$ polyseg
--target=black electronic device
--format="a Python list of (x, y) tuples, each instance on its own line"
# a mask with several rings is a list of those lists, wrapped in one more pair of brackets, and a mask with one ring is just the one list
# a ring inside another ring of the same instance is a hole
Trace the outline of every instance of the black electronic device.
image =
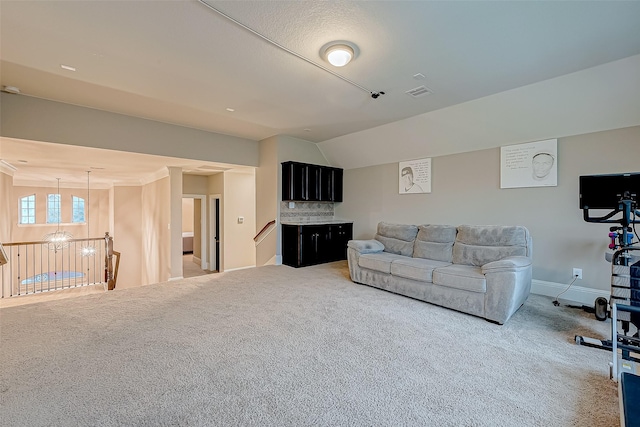
[(620, 200), (625, 198), (637, 201), (640, 194), (640, 171), (633, 173), (627, 173), (580, 176), (579, 181), (580, 189), (580, 209), (618, 209)]
[[(611, 242), (608, 248), (614, 250), (611, 258), (612, 268), (611, 299), (607, 305), (606, 299), (599, 297), (594, 304), (594, 311), (598, 320), (606, 320), (609, 314), (608, 305), (627, 303), (631, 299), (638, 294), (629, 288), (629, 262), (632, 258), (631, 251), (640, 250), (639, 246), (634, 245), (634, 237), (638, 237), (634, 225), (640, 223), (640, 212), (637, 208), (640, 194), (640, 172), (630, 173), (579, 176), (580, 191), (579, 196), (584, 221), (592, 223), (616, 223), (620, 226), (611, 227), (609, 235)], [(575, 335), (577, 344), (612, 350), (612, 340), (601, 340)], [(622, 329), (626, 334), (630, 332), (630, 323), (640, 329), (640, 317), (635, 315), (624, 319), (618, 319), (621, 323)], [(607, 209), (611, 212), (601, 216), (592, 216), (589, 210)], [(619, 278), (626, 275), (626, 281)]]

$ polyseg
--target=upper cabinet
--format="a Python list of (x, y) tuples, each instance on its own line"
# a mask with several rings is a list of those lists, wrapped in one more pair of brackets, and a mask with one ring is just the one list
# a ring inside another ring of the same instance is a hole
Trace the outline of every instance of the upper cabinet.
[(342, 202), (343, 196), (343, 169), (289, 161), (282, 163), (282, 201), (315, 201)]

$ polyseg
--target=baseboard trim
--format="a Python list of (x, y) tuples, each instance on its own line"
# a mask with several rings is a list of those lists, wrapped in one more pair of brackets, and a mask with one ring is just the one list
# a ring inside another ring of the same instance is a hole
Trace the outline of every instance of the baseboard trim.
[(256, 265), (253, 265), (249, 266), (241, 267), (230, 269), (225, 269), (224, 272), (228, 272), (240, 270), (254, 268), (256, 267)]
[[(582, 305), (593, 306), (596, 298), (603, 297), (608, 301), (610, 297), (610, 292), (606, 291), (583, 287), (573, 284), (569, 289), (560, 296), (559, 301), (569, 301), (574, 303), (578, 303)], [(534, 279), (532, 280), (531, 293), (539, 295), (549, 296), (554, 298), (567, 289), (568, 285), (560, 283), (543, 281)]]
[(173, 281), (185, 279), (184, 278), (183, 276), (177, 276), (179, 277), (175, 277), (169, 278), (169, 281)]

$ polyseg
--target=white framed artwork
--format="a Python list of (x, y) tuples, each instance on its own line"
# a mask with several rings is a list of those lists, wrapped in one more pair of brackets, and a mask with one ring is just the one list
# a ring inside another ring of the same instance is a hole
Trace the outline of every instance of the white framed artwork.
[(420, 159), (402, 162), (399, 162), (399, 194), (408, 194), (431, 193), (431, 158), (426, 158), (424, 159)]
[(501, 157), (500, 188), (540, 187), (551, 186), (557, 186), (557, 138), (547, 140), (501, 147)]

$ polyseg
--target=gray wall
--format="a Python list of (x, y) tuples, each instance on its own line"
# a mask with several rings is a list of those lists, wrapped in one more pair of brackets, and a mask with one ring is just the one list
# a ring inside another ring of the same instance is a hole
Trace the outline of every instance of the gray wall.
[(26, 96), (22, 96), (0, 93), (0, 103), (2, 107), (0, 118), (0, 135), (6, 137), (141, 153), (252, 166), (258, 166), (259, 147), (256, 141), (225, 135), (119, 114), (47, 100)]
[(579, 175), (640, 171), (640, 126), (558, 139), (558, 187), (500, 189), (500, 148), (432, 158), (432, 194), (398, 194), (398, 163), (345, 170), (344, 183), (344, 202), (336, 205), (336, 216), (354, 220), (354, 238), (372, 238), (379, 221), (420, 224), (489, 224), (524, 225), (530, 230), (533, 239), (534, 279), (558, 283), (568, 283), (572, 277), (572, 267), (583, 268), (583, 279), (575, 284), (583, 287), (608, 291), (610, 284), (610, 265), (603, 259), (608, 243), (609, 224), (593, 224), (584, 221), (579, 206)]

